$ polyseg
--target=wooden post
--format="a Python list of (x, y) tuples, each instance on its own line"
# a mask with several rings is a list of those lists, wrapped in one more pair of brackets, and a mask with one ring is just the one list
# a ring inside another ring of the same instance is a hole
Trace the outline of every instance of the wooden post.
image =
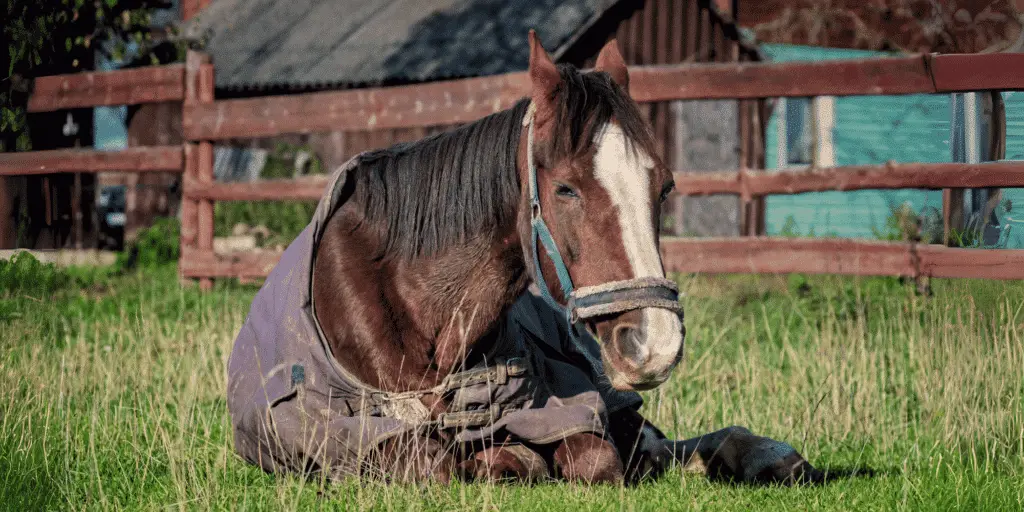
[[(740, 171), (745, 172), (753, 167), (756, 151), (754, 141), (755, 124), (753, 107), (755, 102), (749, 100), (738, 100), (739, 160)], [(751, 196), (744, 192), (741, 196), (741, 216), (740, 235), (745, 236), (757, 236), (759, 232), (760, 220), (763, 198), (759, 196)]]
[[(751, 148), (749, 168), (760, 170), (765, 169), (765, 160), (764, 123), (762, 122), (763, 100), (751, 100), (750, 130), (751, 136)], [(764, 235), (766, 231), (766, 198), (758, 195), (753, 201), (753, 206), (755, 210), (754, 236)]]
[[(955, 162), (973, 163), (977, 161), (976, 147), (972, 143), (976, 135), (974, 119), (974, 94), (955, 93), (950, 96), (951, 102), (951, 131), (950, 138), (951, 160)], [(944, 230), (943, 241), (947, 246), (952, 244), (952, 232), (963, 228), (965, 223), (964, 215), (965, 189), (943, 189), (943, 226)]]
[[(195, 254), (213, 253), (214, 220), (213, 203), (209, 199), (195, 200), (183, 196), (182, 203), (182, 222), (181, 235), (182, 259), (190, 252), (187, 248), (195, 249)], [(186, 58), (185, 89), (184, 105), (190, 105), (213, 102), (214, 96), (213, 68), (210, 62), (209, 56), (193, 51), (189, 51)], [(213, 182), (213, 152), (212, 143), (208, 141), (190, 142), (186, 140), (184, 149), (185, 153), (185, 165), (184, 180), (191, 178), (202, 184), (207, 184)], [(212, 287), (212, 279), (205, 277), (199, 280), (200, 288), (206, 291)]]

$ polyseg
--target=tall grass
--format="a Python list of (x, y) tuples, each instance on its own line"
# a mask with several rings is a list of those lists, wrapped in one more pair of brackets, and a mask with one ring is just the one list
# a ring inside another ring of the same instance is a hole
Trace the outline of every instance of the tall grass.
[(670, 382), (646, 395), (645, 413), (673, 436), (686, 437), (736, 423), (790, 443), (818, 467), (873, 468), (879, 474), (818, 488), (752, 488), (708, 483), (704, 478), (675, 471), (658, 481), (628, 488), (544, 484), (532, 487), (511, 485), (389, 486), (354, 479), (336, 484), (268, 476), (234, 456), (224, 396), (226, 358), (256, 288), (222, 283), (207, 295), (178, 285), (173, 266), (158, 266), (141, 273), (93, 275), (43, 289), (5, 284), (0, 296), (0, 506), (11, 510), (292, 509), (514, 509), (563, 510), (569, 506), (600, 510), (729, 509), (923, 509), (1022, 510), (1024, 501), (1024, 287), (1019, 283), (933, 281), (934, 297), (926, 298), (890, 279), (680, 278), (686, 297), (687, 357)]

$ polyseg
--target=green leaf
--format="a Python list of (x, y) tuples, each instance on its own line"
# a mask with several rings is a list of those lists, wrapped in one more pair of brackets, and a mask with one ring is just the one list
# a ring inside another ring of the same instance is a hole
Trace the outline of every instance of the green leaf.
[(27, 151), (31, 149), (31, 141), (29, 135), (27, 131), (21, 133), (18, 137), (16, 142), (16, 146), (19, 151)]

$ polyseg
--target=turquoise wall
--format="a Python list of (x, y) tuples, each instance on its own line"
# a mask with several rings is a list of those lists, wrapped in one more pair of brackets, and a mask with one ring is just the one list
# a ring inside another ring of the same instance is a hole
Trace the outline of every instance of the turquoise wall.
[[(839, 97), (835, 99), (835, 122), (833, 137), (837, 165), (878, 164), (887, 162), (950, 162), (950, 132), (951, 108), (949, 95), (907, 95), (903, 96), (875, 96)], [(942, 211), (941, 191), (909, 190), (870, 190), (866, 191), (813, 193), (785, 196), (771, 196), (767, 199), (766, 220), (768, 235), (779, 235), (790, 219), (796, 224), (788, 226), (803, 235), (811, 231), (818, 236), (833, 236), (857, 238), (874, 238), (874, 229), (882, 229), (892, 209), (905, 203), (918, 212), (929, 210), (934, 214)], [(886, 58), (887, 53), (782, 45), (763, 45), (762, 49), (770, 61), (782, 62), (829, 60), (873, 57)], [(1024, 93), (1004, 93), (1007, 110), (1007, 159), (1024, 159)], [(766, 165), (770, 170), (776, 168), (777, 120), (774, 115), (769, 124), (766, 139)], [(1024, 189), (1004, 189), (1004, 198), (1024, 208)], [(1011, 228), (1010, 246), (1024, 247), (1024, 225)], [(1000, 220), (1011, 225), (1017, 222), (1012, 210), (999, 213)]]

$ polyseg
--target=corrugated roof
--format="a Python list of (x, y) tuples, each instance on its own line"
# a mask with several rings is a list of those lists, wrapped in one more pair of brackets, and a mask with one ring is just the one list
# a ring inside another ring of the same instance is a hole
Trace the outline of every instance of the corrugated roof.
[(306, 87), (371, 84), (400, 81), (423, 81), (446, 78), (490, 75), (526, 69), (528, 60), (527, 30), (535, 28), (545, 47), (556, 57), (617, 0), (216, 0), (185, 27), (188, 37), (205, 39), (205, 51), (211, 55), (216, 66), (218, 88), (239, 89), (277, 87)]

